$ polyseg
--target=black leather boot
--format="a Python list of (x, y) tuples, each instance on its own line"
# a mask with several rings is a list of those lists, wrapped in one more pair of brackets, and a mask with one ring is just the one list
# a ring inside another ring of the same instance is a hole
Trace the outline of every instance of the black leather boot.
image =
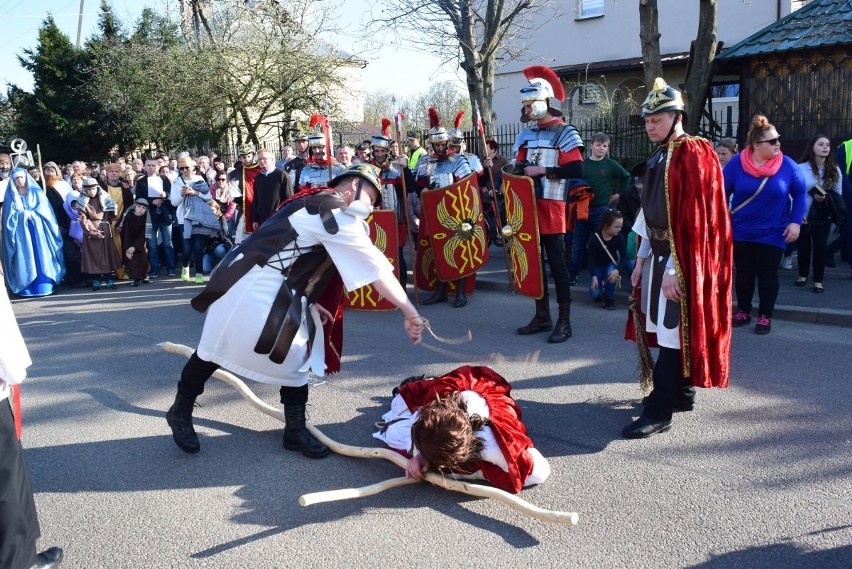
[(327, 456), (329, 452), (328, 448), (317, 440), (308, 430), (306, 426), (306, 405), (308, 397), (308, 385), (297, 387), (282, 386), (280, 390), (281, 400), (284, 406), (285, 418), (285, 428), (283, 438), (283, 445), (286, 450), (299, 451), (305, 456), (311, 458), (322, 458)]
[(568, 302), (559, 303), (559, 311), (557, 320), (553, 328), (553, 331), (549, 337), (547, 342), (554, 343), (560, 343), (565, 341), (572, 336), (572, 331), (570, 321), (570, 301)]
[(192, 423), (192, 412), (195, 401), (182, 395), (177, 393), (174, 403), (168, 411), (166, 417), (168, 424), (172, 430), (174, 440), (178, 447), (185, 452), (193, 454), (199, 452), (200, 448), (200, 443)]
[(466, 278), (462, 278), (455, 281), (455, 297), (453, 307), (458, 308), (466, 306), (467, 302), (467, 299), (465, 291)]
[(35, 562), (29, 569), (50, 569), (59, 567), (64, 557), (64, 553), (62, 549), (54, 546), (40, 553), (36, 557)]
[(517, 329), (516, 333), (520, 335), (528, 335), (553, 330), (553, 323), (550, 316), (549, 307), (549, 297), (546, 295), (539, 299), (535, 300), (536, 311), (534, 316), (527, 325)]
[(448, 300), (447, 287), (447, 283), (440, 281), (439, 280), (436, 290), (427, 298), (422, 301), (421, 305), (430, 305), (445, 302)]

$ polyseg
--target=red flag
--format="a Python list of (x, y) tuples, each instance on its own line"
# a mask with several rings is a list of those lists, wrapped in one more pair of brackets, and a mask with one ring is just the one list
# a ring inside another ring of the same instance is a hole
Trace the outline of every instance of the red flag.
[(404, 113), (398, 112), (395, 116), (395, 125), (396, 132), (401, 134), (402, 130), (402, 121), (405, 117)]
[(485, 138), (484, 127), (482, 119), (478, 105), (478, 103), (475, 103), (475, 120), (477, 128), (482, 137)]

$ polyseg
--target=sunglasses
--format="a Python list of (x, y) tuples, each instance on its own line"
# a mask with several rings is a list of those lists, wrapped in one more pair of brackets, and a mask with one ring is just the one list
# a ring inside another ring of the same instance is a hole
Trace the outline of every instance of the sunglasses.
[(221, 178), (216, 178), (216, 181), (227, 181), (227, 178), (223, 178), (225, 177)]
[(759, 141), (757, 141), (756, 144), (767, 143), (773, 146), (777, 144), (780, 144), (780, 137)]
[(187, 166), (185, 167), (179, 167), (179, 170), (189, 170), (192, 168)]

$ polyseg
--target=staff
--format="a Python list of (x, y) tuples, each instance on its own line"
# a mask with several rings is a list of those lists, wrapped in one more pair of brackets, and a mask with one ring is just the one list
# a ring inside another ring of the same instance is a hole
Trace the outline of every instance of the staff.
[[(494, 211), (495, 218), (501, 234), (501, 247), (506, 265), (508, 276), (508, 287), (514, 296), (513, 277), (514, 272), (511, 265), (510, 256), (507, 251), (508, 246), (505, 238), (502, 234), (503, 223), (500, 217), (499, 209), (497, 201), (497, 193), (491, 167), (488, 167), (488, 173), (492, 198), (492, 207)], [(487, 152), (487, 144), (480, 112), (479, 110), (478, 103), (475, 103), (476, 124), (480, 137), (480, 143), (484, 152)]]
[[(417, 280), (417, 276), (416, 259), (408, 205), (405, 166), (400, 166), (402, 170), (400, 177), (401, 182), (403, 206), (409, 254), (412, 264), (412, 277), (414, 289), (414, 303), (416, 307), (420, 307), (419, 290)], [(395, 134), (398, 145), (401, 145), (401, 122), (404, 117), (402, 113), (395, 114)]]

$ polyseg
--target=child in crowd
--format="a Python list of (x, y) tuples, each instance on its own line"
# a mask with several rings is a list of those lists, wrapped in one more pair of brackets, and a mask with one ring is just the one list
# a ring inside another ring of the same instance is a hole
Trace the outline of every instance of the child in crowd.
[(206, 249), (203, 258), (202, 269), (203, 275), (209, 275), (218, 263), (227, 253), (233, 245), (233, 242), (229, 236), (229, 223), (222, 211), (219, 203), (216, 199), (212, 199), (208, 202), (216, 217), (219, 219), (220, 227), (219, 231), (213, 232), (209, 235)]
[(625, 239), (621, 232), (623, 224), (622, 214), (616, 210), (611, 209), (602, 213), (598, 230), (589, 239), (587, 244), (588, 264), (591, 274), (590, 295), (597, 303), (603, 295), (605, 309), (614, 311), (614, 293), (616, 286), (620, 284), (621, 272), (627, 269), (627, 255)]
[(147, 276), (150, 267), (148, 256), (146, 230), (148, 203), (144, 198), (138, 198), (134, 203), (134, 208), (130, 208), (119, 226), (121, 237), (125, 269), (128, 277), (133, 279), (132, 287), (137, 287), (141, 284), (150, 282)]
[(84, 191), (80, 198), (79, 204), (80, 212), (80, 220), (83, 230), (82, 258), (81, 265), (82, 271), (92, 276), (92, 291), (99, 291), (104, 280), (108, 289), (116, 289), (114, 270), (122, 263), (113, 240), (111, 221), (115, 218), (117, 207), (115, 203), (94, 178), (84, 178), (83, 187)]

